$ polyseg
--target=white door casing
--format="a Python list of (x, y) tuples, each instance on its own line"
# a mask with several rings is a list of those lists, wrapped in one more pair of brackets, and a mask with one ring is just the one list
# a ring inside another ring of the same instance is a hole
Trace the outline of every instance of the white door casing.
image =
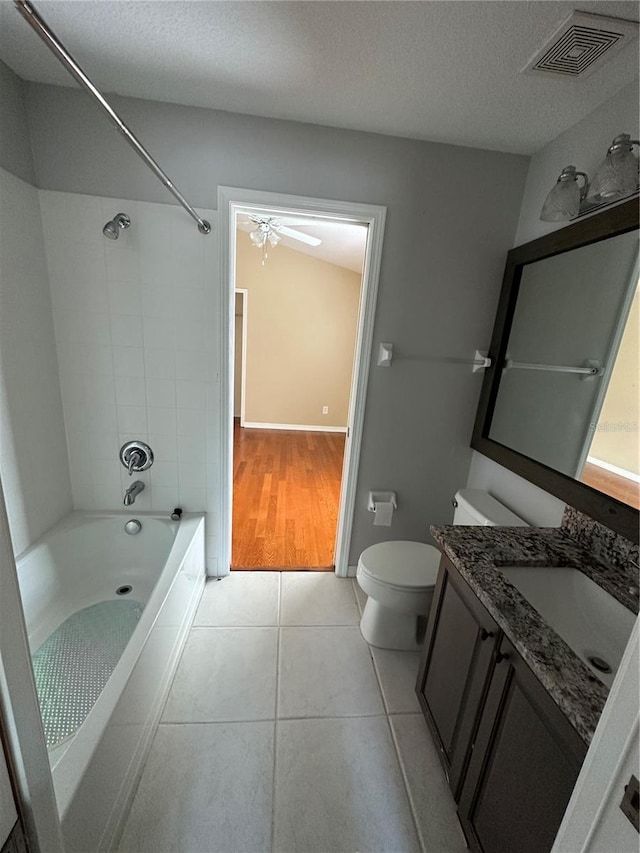
[(346, 577), (348, 573), (348, 560), (364, 417), (366, 392), (371, 356), (373, 333), (386, 213), (386, 207), (227, 187), (218, 187), (218, 211), (220, 215), (220, 252), (221, 274), (220, 337), (221, 393), (220, 433), (220, 528), (221, 533), (219, 574), (224, 574), (229, 570), (231, 559), (233, 464), (233, 392), (234, 316), (236, 213), (249, 209), (272, 215), (280, 213), (324, 216), (333, 220), (367, 223), (368, 233), (363, 272), (353, 373), (348, 416), (348, 426), (340, 494), (335, 556), (336, 575)]

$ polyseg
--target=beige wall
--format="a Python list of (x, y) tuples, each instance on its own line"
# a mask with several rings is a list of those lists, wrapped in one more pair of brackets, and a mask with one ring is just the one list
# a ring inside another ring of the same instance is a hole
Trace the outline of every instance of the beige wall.
[(638, 429), (638, 423), (640, 419), (639, 406), (639, 388), (640, 360), (639, 337), (640, 315), (640, 293), (636, 292), (598, 423), (599, 427), (596, 431), (588, 455), (640, 475), (640, 451)]
[(235, 343), (234, 376), (234, 418), (241, 418), (241, 393), (242, 351), (243, 319), (243, 297), (240, 293), (235, 295)]
[[(346, 427), (354, 353), (361, 279), (359, 274), (281, 246), (271, 250), (265, 265), (261, 266), (262, 252), (251, 244), (247, 232), (238, 231), (236, 286), (248, 290), (245, 421), (257, 423), (331, 426)], [(322, 414), (322, 406), (330, 407), (327, 415)]]

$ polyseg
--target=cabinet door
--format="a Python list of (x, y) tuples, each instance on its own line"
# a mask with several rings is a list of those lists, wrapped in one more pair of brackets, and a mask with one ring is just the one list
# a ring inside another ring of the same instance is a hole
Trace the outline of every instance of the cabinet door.
[(426, 635), (422, 661), (418, 676), (417, 691), (427, 722), (436, 739), (452, 792), (457, 800), (461, 782), (468, 760), (469, 752), (487, 682), (498, 631), (497, 626), (453, 566), (443, 558)]
[(586, 746), (510, 643), (502, 638), (478, 730), (476, 741), (460, 797), (458, 814), (472, 850), (484, 853), (546, 853), (550, 851), (586, 752)]

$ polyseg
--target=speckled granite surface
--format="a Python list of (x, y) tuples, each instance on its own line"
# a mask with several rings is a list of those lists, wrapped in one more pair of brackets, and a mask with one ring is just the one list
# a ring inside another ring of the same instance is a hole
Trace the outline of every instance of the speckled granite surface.
[[(511, 528), (450, 526), (431, 526), (431, 533), (444, 552), (467, 582), (585, 742), (590, 743), (609, 691), (499, 571), (499, 566), (562, 566), (578, 568), (632, 611), (638, 614), (638, 573), (628, 560), (624, 563), (619, 547), (610, 566), (599, 561), (590, 550), (569, 535), (568, 528)], [(603, 560), (604, 552), (597, 554)]]

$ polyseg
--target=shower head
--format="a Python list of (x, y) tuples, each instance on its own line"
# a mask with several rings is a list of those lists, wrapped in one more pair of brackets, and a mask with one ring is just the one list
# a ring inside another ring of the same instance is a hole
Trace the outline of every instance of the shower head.
[(120, 229), (125, 229), (129, 227), (131, 223), (130, 217), (123, 213), (118, 213), (113, 220), (107, 222), (103, 228), (103, 234), (108, 238), (114, 240), (118, 238)]

